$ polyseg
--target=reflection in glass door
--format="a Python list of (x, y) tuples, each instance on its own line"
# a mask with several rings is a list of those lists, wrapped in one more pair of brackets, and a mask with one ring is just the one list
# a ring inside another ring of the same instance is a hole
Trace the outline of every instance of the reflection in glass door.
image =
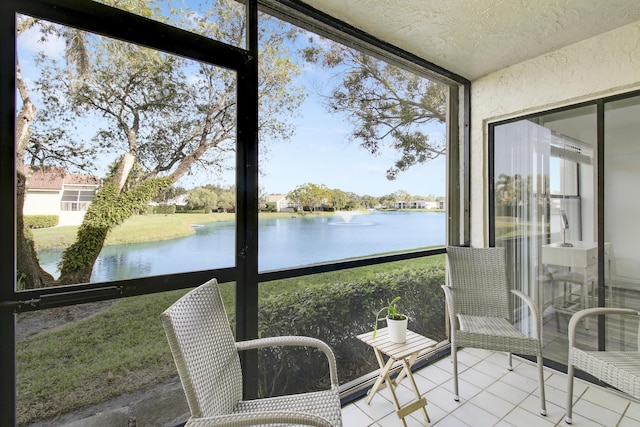
[(640, 240), (640, 227), (637, 222), (640, 215), (640, 200), (638, 196), (638, 188), (640, 184), (640, 96), (605, 103), (605, 195), (604, 200), (605, 240), (610, 243), (611, 251), (610, 269), (605, 276), (612, 286), (612, 299), (607, 298), (608, 305), (638, 309), (640, 305), (640, 252), (637, 247)]
[[(508, 273), (511, 286), (528, 294), (535, 300), (543, 317), (543, 352), (546, 359), (566, 365), (567, 354), (567, 326), (570, 316), (577, 311), (597, 304), (598, 273), (596, 165), (595, 150), (597, 139), (595, 105), (553, 113), (493, 126), (492, 180), (493, 186), (491, 244), (507, 247), (510, 269)], [(584, 324), (583, 328), (590, 340), (597, 346), (596, 325)], [(521, 316), (526, 313), (526, 308), (515, 306), (514, 318), (523, 320), (522, 329), (526, 332), (527, 319)]]
[[(538, 286), (536, 278), (541, 274), (540, 265), (536, 262), (540, 247), (543, 243), (544, 233), (542, 227), (547, 224), (550, 146), (551, 133), (548, 129), (526, 120), (501, 125), (495, 128), (494, 151), (495, 225), (495, 245), (506, 247), (508, 275), (511, 288), (521, 291), (533, 297), (538, 294)], [(524, 333), (534, 324), (527, 318), (530, 314), (526, 306), (514, 298), (513, 303), (521, 304), (514, 307), (513, 316), (520, 324)]]

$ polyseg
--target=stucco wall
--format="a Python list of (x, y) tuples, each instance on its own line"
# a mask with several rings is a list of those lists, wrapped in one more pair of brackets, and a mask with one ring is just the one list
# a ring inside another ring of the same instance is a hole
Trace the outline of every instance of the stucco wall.
[(618, 29), (536, 58), (498, 71), (472, 82), (471, 147), (471, 214), (472, 218), (471, 246), (483, 246), (488, 242), (487, 211), (487, 127), (488, 123), (624, 92), (640, 89), (640, 21)]
[(82, 224), (86, 211), (60, 211), (59, 215), (59, 219), (58, 226), (78, 226)]
[(23, 212), (26, 215), (59, 215), (60, 211), (60, 200), (61, 196), (59, 191), (31, 191), (26, 194), (24, 203)]

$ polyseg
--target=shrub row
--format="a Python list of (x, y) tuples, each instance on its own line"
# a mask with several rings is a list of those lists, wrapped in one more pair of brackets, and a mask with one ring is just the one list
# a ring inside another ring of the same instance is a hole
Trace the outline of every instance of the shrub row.
[(207, 213), (211, 213), (211, 209), (209, 208), (206, 208), (202, 209), (184, 209), (176, 210), (176, 213), (183, 213), (194, 214), (192, 213), (198, 214)]
[(26, 229), (34, 229), (55, 227), (59, 221), (59, 216), (55, 215), (24, 215), (24, 222)]
[(154, 207), (153, 212), (153, 213), (158, 214), (172, 214), (176, 213), (176, 205), (158, 205)]
[[(331, 346), (337, 358), (340, 382), (344, 383), (378, 368), (372, 349), (357, 339), (357, 335), (373, 330), (375, 313), (397, 295), (401, 297), (397, 307), (409, 317), (409, 329), (438, 341), (446, 339), (445, 324), (444, 295), (440, 287), (444, 282), (445, 273), (443, 266), (431, 266), (424, 269), (406, 271), (395, 274), (380, 274), (371, 279), (360, 282), (346, 282), (267, 297), (261, 302), (259, 314), (259, 336), (300, 335), (311, 336), (321, 339)], [(324, 355), (312, 349), (298, 348), (263, 349), (259, 354), (259, 370), (262, 376), (259, 380), (260, 395), (264, 397), (280, 394), (295, 393), (315, 390), (328, 386), (328, 366)]]

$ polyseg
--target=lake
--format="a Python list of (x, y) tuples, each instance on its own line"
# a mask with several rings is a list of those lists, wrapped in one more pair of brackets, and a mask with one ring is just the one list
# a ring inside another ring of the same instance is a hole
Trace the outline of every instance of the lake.
[[(370, 214), (358, 215), (344, 218), (338, 214), (331, 216), (300, 216), (277, 218), (259, 219), (259, 270), (264, 271), (369, 255), (445, 244), (446, 212), (385, 212), (372, 210)], [(195, 234), (186, 237), (156, 242), (123, 245), (105, 246), (95, 264), (91, 282), (99, 282), (182, 272), (203, 270), (233, 266), (235, 258), (235, 223), (230, 221), (194, 224)], [(37, 253), (43, 268), (58, 277), (56, 266), (61, 256), (61, 250), (48, 250)]]

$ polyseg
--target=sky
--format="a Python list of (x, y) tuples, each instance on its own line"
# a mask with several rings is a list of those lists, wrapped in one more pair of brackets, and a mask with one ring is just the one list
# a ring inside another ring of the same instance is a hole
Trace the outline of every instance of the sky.
[[(426, 195), (445, 196), (445, 157), (440, 158), (421, 166), (415, 166), (405, 172), (401, 172), (395, 180), (391, 181), (386, 178), (386, 171), (392, 164), (397, 155), (392, 150), (386, 149), (378, 156), (374, 156), (348, 137), (349, 125), (341, 117), (328, 114), (317, 102), (318, 98), (313, 95), (302, 107), (302, 117), (296, 120), (296, 132), (291, 141), (273, 144), (267, 159), (262, 159), (261, 166), (265, 173), (260, 178), (260, 186), (265, 188), (269, 193), (285, 193), (292, 190), (297, 186), (309, 182), (362, 195), (382, 196), (402, 189), (413, 195)], [(444, 134), (433, 137), (444, 138)]]
[[(330, 188), (363, 195), (380, 196), (403, 190), (413, 195), (429, 196), (445, 196), (446, 170), (446, 160), (444, 156), (420, 166), (414, 166), (407, 171), (401, 172), (395, 180), (391, 181), (386, 178), (386, 171), (398, 156), (393, 150), (384, 148), (379, 155), (374, 156), (354, 141), (349, 140), (349, 123), (339, 114), (329, 114), (321, 103), (317, 87), (326, 87), (333, 75), (316, 65), (305, 64), (303, 72), (298, 78), (297, 84), (305, 86), (309, 95), (300, 108), (298, 116), (287, 118), (294, 125), (295, 133), (289, 141), (270, 141), (268, 152), (260, 158), (260, 169), (259, 186), (264, 194), (285, 194), (305, 183), (323, 184)], [(65, 41), (51, 37), (44, 45), (37, 30), (33, 29), (18, 37), (20, 63), (23, 74), (27, 80), (34, 78), (34, 64), (32, 55), (43, 49), (49, 54), (62, 58)], [(178, 184), (188, 189), (209, 183), (231, 186), (234, 182), (232, 171), (217, 182), (212, 182), (212, 177), (204, 174), (184, 177)], [(425, 131), (434, 139), (443, 140), (445, 125), (433, 125)], [(104, 176), (108, 165), (113, 159), (103, 156), (95, 175)], [(90, 141), (92, 131), (85, 131), (83, 138)], [(86, 126), (90, 130), (96, 126)]]

